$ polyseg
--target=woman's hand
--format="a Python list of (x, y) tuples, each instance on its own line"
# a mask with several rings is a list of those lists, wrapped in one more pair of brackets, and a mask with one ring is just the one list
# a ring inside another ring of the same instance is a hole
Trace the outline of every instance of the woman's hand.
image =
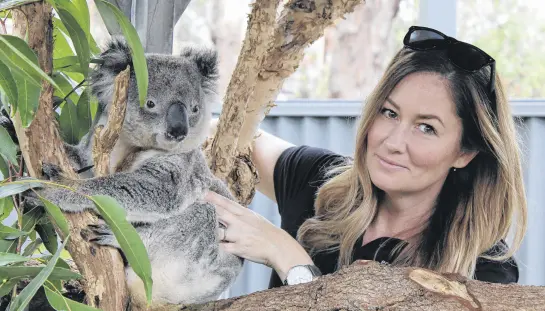
[(264, 264), (276, 270), (282, 280), (292, 266), (304, 264), (312, 264), (311, 258), (295, 239), (292, 238), (288, 233), (272, 224), (265, 218), (249, 209), (214, 192), (209, 192), (205, 197), (206, 201), (212, 204), (216, 207), (216, 212), (219, 222), (225, 225), (226, 229), (220, 228), (219, 236), (222, 241), (219, 246), (225, 251), (254, 262)]

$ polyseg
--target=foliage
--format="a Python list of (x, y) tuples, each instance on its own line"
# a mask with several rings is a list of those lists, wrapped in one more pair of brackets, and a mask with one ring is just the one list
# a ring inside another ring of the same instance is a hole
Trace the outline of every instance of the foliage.
[[(63, 187), (70, 191), (78, 191), (62, 185), (29, 177), (19, 148), (4, 128), (0, 127), (0, 225), (0, 297), (8, 298), (0, 302), (10, 301), (10, 310), (23, 310), (42, 286), (49, 302), (56, 310), (97, 310), (90, 307), (63, 297), (63, 282), (80, 278), (79, 274), (72, 272), (66, 261), (71, 258), (64, 248), (69, 239), (69, 224), (58, 206), (41, 197), (43, 207), (30, 208), (24, 204), (23, 192), (35, 191), (35, 188), (52, 187)], [(93, 65), (100, 62), (100, 51), (90, 31), (90, 17), (86, 0), (46, 0), (54, 9), (53, 26), (53, 71), (50, 76), (40, 69), (37, 55), (22, 38), (7, 34), (0, 35), (0, 109), (12, 118), (17, 114), (25, 128), (31, 125), (38, 107), (42, 81), (46, 80), (54, 86), (54, 110), (62, 137), (67, 143), (76, 144), (90, 130), (98, 105), (96, 99), (91, 95), (87, 80)], [(134, 227), (127, 222), (125, 211), (114, 198), (104, 196), (88, 196), (114, 233), (129, 263), (144, 282), (148, 299), (151, 300), (151, 269), (146, 250)], [(116, 33), (123, 33), (131, 49), (140, 102), (143, 106), (147, 95), (148, 76), (143, 47), (135, 29), (118, 8), (104, 0), (94, 0), (105, 23)], [(4, 26), (6, 21), (12, 18), (11, 10), (0, 11), (0, 20)], [(18, 219), (11, 224), (7, 224), (7, 216), (15, 214)], [(23, 280), (30, 281), (23, 290), (18, 287), (18, 283)], [(57, 233), (61, 233), (65, 237), (62, 242)], [(28, 266), (31, 261), (40, 265)]]

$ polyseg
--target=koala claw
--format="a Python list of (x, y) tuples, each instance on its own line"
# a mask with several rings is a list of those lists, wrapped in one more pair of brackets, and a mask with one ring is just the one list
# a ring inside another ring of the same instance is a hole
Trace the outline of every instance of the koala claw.
[(42, 172), (44, 177), (49, 180), (53, 180), (53, 181), (61, 179), (61, 175), (62, 171), (60, 167), (57, 165), (50, 163), (45, 163), (45, 161), (42, 165)]
[(110, 246), (120, 249), (121, 248), (113, 233), (109, 227), (105, 224), (97, 224), (92, 224), (87, 226), (96, 236), (88, 241), (101, 245)]
[(98, 224), (92, 224), (88, 225), (89, 229), (94, 233), (98, 235), (112, 235), (113, 237), (113, 233), (111, 229), (104, 223), (100, 223), (100, 220)]

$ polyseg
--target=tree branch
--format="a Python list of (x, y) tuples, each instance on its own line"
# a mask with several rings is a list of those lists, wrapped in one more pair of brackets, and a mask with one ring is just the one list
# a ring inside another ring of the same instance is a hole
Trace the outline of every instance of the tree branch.
[[(84, 278), (83, 284), (87, 297), (87, 304), (109, 311), (124, 310), (124, 304), (123, 297), (114, 293), (122, 292), (125, 286), (123, 261), (117, 249), (106, 247), (99, 247), (86, 241), (85, 238), (88, 234), (87, 226), (97, 221), (97, 217), (89, 212), (65, 215), (69, 222), (71, 236), (67, 248)], [(28, 128), (23, 128), (18, 113), (13, 119), (22, 152), (30, 175), (36, 178), (42, 177), (41, 169), (44, 162), (55, 164), (59, 166), (67, 177), (78, 178), (71, 166), (64, 150), (63, 145), (53, 113), (53, 88), (48, 82), (43, 81), (39, 104), (34, 120)], [(14, 34), (24, 39), (28, 29), (28, 44), (37, 54), (41, 69), (50, 75), (52, 71), (53, 32), (52, 25), (52, 7), (45, 2), (40, 2), (22, 6), (17, 10), (13, 10), (14, 28)], [(64, 239), (63, 232), (57, 229), (58, 234)]]
[(274, 31), (273, 45), (266, 52), (259, 74), (256, 78), (255, 87), (246, 109), (246, 116), (244, 124), (240, 132), (237, 148), (239, 153), (246, 153), (261, 122), (274, 105), (274, 101), (286, 78), (295, 72), (304, 55), (304, 50), (323, 35), (326, 28), (332, 26), (337, 20), (354, 11), (357, 5), (366, 2), (362, 0), (318, 0), (314, 1), (290, 0), (285, 6)]
[(190, 305), (180, 308), (163, 308), (162, 311), (224, 311), (257, 310), (265, 311), (278, 310), (306, 311), (311, 310), (327, 311), (332, 310), (386, 310), (390, 311), (403, 310), (433, 311), (440, 310), (446, 311), (479, 310), (509, 311), (516, 310), (542, 310), (545, 305), (545, 287), (495, 284), (466, 279), (456, 274), (440, 274), (426, 269), (388, 266), (372, 261), (357, 261), (357, 262), (334, 273), (323, 276), (312, 282), (299, 285), (282, 287), (254, 293), (250, 295), (212, 302), (200, 305)]
[(105, 176), (110, 174), (109, 165), (110, 167), (110, 155), (118, 139), (123, 123), (125, 116), (128, 92), (130, 71), (130, 67), (127, 67), (125, 70), (121, 71), (115, 79), (113, 102), (109, 109), (108, 118), (106, 126), (97, 126), (94, 133), (93, 138), (94, 140), (92, 153), (96, 176)]
[[(218, 123), (218, 133), (212, 141), (209, 161), (212, 172), (220, 179), (225, 180), (231, 171), (235, 160), (235, 153), (240, 130), (244, 122), (246, 106), (255, 86), (255, 78), (259, 71), (263, 56), (269, 45), (279, 0), (258, 0), (253, 5), (252, 11), (249, 17), (246, 35), (236, 67), (233, 73), (224, 98), (223, 110)], [(236, 190), (234, 195), (238, 197)], [(245, 201), (241, 197), (239, 201)]]

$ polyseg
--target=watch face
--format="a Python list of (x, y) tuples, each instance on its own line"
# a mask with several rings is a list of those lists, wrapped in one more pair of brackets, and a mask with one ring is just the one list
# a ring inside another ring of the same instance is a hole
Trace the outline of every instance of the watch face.
[(296, 266), (291, 269), (288, 274), (287, 279), (287, 283), (290, 285), (305, 283), (309, 282), (313, 280), (313, 275), (311, 271), (306, 267), (302, 266)]

